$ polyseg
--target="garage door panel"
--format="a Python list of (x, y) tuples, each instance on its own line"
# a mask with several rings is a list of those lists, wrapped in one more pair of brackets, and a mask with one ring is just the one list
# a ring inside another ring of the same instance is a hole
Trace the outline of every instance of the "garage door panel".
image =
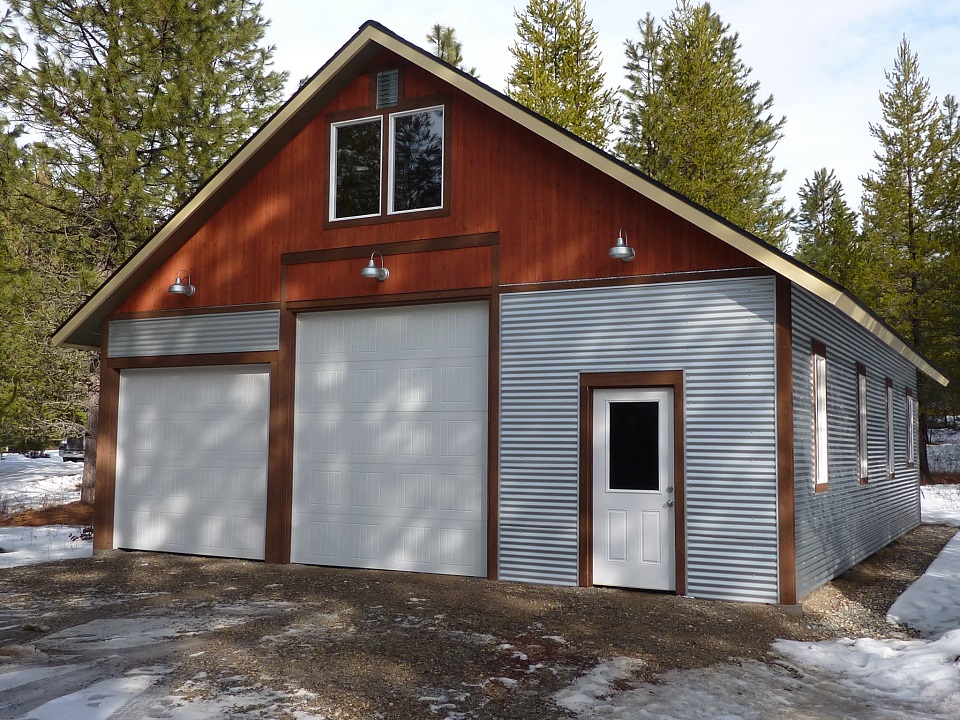
[(297, 562), (477, 575), (485, 574), (487, 413), (487, 304), (467, 304), (323, 313), (299, 317), (298, 342), (292, 559)]
[(365, 522), (356, 519), (348, 520), (339, 514), (313, 515), (306, 528), (307, 540), (303, 562), (338, 566), (413, 571), (464, 575), (473, 574), (476, 567), (484, 561), (486, 536), (485, 524), (478, 522), (450, 526), (439, 520), (422, 518), (380, 524), (374, 517)]
[(263, 559), (264, 551), (269, 412), (269, 373), (262, 367), (192, 368), (122, 371), (118, 440), (115, 540), (116, 547)]
[(450, 463), (459, 458), (474, 458), (486, 450), (487, 436), (487, 419), (485, 413), (471, 412), (417, 413), (413, 412), (310, 412), (299, 413), (296, 440), (302, 457), (320, 458), (330, 462), (351, 460), (364, 455), (364, 461), (395, 464)]

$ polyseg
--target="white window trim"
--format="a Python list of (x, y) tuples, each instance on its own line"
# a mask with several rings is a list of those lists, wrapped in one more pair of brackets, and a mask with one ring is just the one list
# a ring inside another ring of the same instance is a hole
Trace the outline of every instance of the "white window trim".
[(812, 358), (813, 380), (813, 414), (814, 436), (814, 472), (815, 486), (820, 489), (825, 488), (829, 482), (828, 424), (827, 417), (827, 378), (826, 355), (814, 350)]
[[(328, 188), (329, 198), (329, 221), (334, 222), (377, 217), (381, 216), (382, 200), (383, 146), (383, 119), (381, 115), (374, 115), (361, 118), (357, 118), (331, 124), (330, 141), (330, 159)], [(336, 213), (337, 171), (337, 141), (339, 128), (366, 123), (375, 121), (379, 123), (381, 132), (380, 153), (380, 178), (378, 184), (378, 211), (371, 214), (346, 216), (338, 217)]]
[(888, 477), (894, 477), (895, 473), (895, 440), (894, 417), (894, 390), (892, 381), (889, 378), (886, 383), (886, 414), (887, 456), (887, 471)]
[(911, 388), (907, 388), (905, 394), (906, 437), (906, 445), (907, 463), (908, 467), (914, 467), (916, 463), (916, 435), (915, 431), (916, 423), (916, 402), (915, 397)]
[(864, 366), (858, 364), (857, 376), (858, 420), (858, 463), (860, 480), (866, 482), (869, 477), (869, 446), (868, 423), (868, 387), (866, 370)]
[[(389, 114), (389, 139), (388, 150), (387, 215), (399, 215), (444, 209), (444, 195), (446, 179), (445, 165), (446, 143), (446, 108), (443, 104), (426, 107), (422, 107)], [(396, 118), (432, 111), (440, 109), (444, 126), (441, 149), (441, 192), (439, 205), (398, 211), (393, 208), (394, 202), (395, 134), (394, 130)]]

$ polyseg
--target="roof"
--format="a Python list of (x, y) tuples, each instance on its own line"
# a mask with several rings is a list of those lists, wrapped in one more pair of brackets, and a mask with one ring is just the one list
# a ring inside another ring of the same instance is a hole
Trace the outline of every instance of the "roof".
[(99, 349), (102, 323), (131, 293), (180, 248), (226, 201), (324, 108), (380, 52), (387, 50), (445, 81), (473, 99), (503, 115), (593, 167), (733, 247), (830, 304), (855, 321), (936, 382), (946, 386), (948, 379), (848, 291), (781, 251), (549, 121), (474, 78), (418, 48), (374, 21), (369, 21), (244, 144), (153, 236), (152, 236), (61, 325), (51, 338), (57, 346)]

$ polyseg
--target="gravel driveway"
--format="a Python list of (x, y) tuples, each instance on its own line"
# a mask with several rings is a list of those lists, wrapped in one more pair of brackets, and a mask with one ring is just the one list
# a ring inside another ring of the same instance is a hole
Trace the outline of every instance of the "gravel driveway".
[[(698, 600), (657, 593), (596, 588), (556, 588), (443, 576), (354, 570), (128, 552), (0, 571), (0, 718), (21, 718), (57, 696), (116, 678), (154, 688), (149, 711), (140, 706), (116, 717), (166, 717), (157, 697), (231, 700), (237, 717), (424, 718), (473, 717), (533, 720), (568, 717), (549, 697), (605, 657), (628, 656), (645, 661), (637, 677), (648, 681), (667, 669), (702, 667), (734, 658), (764, 661), (774, 638), (813, 640), (842, 636), (905, 637), (912, 633), (884, 622), (887, 608), (922, 572), (956, 530), (938, 526), (922, 526), (804, 600), (805, 617), (796, 619), (771, 606)], [(28, 671), (49, 681), (16, 684), (14, 673)]]

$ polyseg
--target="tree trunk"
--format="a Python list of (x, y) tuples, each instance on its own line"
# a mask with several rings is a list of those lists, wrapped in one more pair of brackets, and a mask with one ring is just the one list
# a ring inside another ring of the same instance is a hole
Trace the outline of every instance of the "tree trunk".
[(99, 353), (95, 353), (91, 359), (90, 368), (90, 385), (87, 402), (87, 418), (84, 436), (84, 469), (81, 487), (81, 502), (93, 504), (95, 497), (97, 446), (99, 419)]

